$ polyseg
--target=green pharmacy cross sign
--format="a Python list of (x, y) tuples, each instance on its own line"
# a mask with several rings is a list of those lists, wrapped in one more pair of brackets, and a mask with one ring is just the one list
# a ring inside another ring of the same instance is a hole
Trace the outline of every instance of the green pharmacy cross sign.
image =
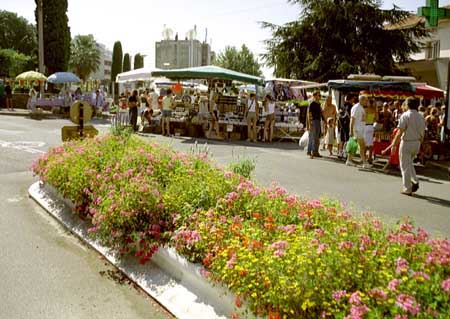
[(450, 19), (450, 9), (440, 8), (439, 5), (439, 0), (428, 0), (426, 1), (426, 5), (427, 6), (418, 8), (418, 16), (421, 16), (426, 18), (426, 26), (429, 27), (437, 27), (438, 25), (439, 19)]

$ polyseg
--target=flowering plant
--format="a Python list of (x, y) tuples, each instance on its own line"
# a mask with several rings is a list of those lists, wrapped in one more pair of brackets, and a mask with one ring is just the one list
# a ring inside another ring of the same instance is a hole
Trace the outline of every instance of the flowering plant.
[(155, 143), (145, 143), (136, 137), (118, 136), (105, 136), (74, 143), (67, 143), (51, 150), (33, 165), (34, 172), (77, 205), (77, 213), (92, 224), (90, 234), (121, 254), (134, 254), (144, 265), (160, 245), (174, 246), (179, 253), (204, 266), (203, 275), (214, 282), (223, 283), (236, 294), (236, 312), (233, 317), (245, 316), (244, 303), (255, 314), (275, 318), (448, 318), (450, 313), (450, 241), (440, 239), (431, 239), (424, 229), (414, 227), (408, 218), (395, 226), (387, 225), (368, 213), (354, 218), (343, 205), (332, 199), (310, 200), (289, 194), (279, 184), (265, 189), (238, 174), (218, 169), (202, 153), (187, 155)]

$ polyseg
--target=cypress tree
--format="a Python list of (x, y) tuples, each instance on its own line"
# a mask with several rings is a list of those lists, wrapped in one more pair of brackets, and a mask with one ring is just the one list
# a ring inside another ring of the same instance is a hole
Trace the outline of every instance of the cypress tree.
[(120, 41), (116, 41), (113, 48), (112, 64), (111, 69), (111, 81), (113, 86), (114, 84), (114, 92), (116, 97), (119, 93), (119, 88), (117, 83), (115, 83), (117, 74), (121, 73), (122, 71), (122, 46)]
[(143, 68), (144, 66), (144, 61), (143, 56), (139, 53), (137, 53), (134, 57), (134, 69), (136, 69)]
[(122, 56), (123, 56), (121, 43), (122, 42), (118, 41), (114, 43), (112, 60), (111, 73), (111, 82), (115, 82), (117, 74), (121, 73), (122, 71)]
[(127, 52), (124, 56), (123, 61), (123, 72), (126, 72), (131, 70), (131, 67), (130, 56)]
[[(68, 4), (68, 0), (45, 0), (43, 3), (43, 17), (44, 63), (47, 69), (48, 75), (60, 71), (67, 71), (70, 58), (70, 50), (71, 40), (70, 29), (68, 25), (68, 19), (67, 14)], [(38, 21), (37, 7), (35, 11), (36, 21)], [(39, 1), (40, 0), (35, 0), (37, 6)]]

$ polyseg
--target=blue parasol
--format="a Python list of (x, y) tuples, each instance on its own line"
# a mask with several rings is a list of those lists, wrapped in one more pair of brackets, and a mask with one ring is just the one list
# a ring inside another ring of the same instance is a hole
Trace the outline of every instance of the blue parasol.
[(79, 77), (74, 74), (70, 72), (56, 72), (48, 77), (47, 81), (50, 83), (58, 84), (69, 83), (77, 83), (81, 81)]

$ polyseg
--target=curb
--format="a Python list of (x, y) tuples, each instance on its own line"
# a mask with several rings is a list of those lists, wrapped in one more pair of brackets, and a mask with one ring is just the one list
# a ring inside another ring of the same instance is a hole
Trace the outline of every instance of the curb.
[(88, 236), (88, 225), (72, 213), (74, 205), (69, 200), (62, 198), (56, 190), (49, 185), (36, 182), (29, 187), (29, 195), (53, 217), (73, 234), (101, 254), (112, 264), (121, 271), (131, 280), (175, 316), (181, 319), (225, 319), (230, 317), (235, 310), (234, 305), (234, 295), (222, 286), (212, 284), (201, 276), (202, 267), (192, 263), (176, 253), (173, 248), (160, 247), (158, 251), (145, 266), (139, 265), (137, 258), (129, 257), (120, 260), (106, 247)]

